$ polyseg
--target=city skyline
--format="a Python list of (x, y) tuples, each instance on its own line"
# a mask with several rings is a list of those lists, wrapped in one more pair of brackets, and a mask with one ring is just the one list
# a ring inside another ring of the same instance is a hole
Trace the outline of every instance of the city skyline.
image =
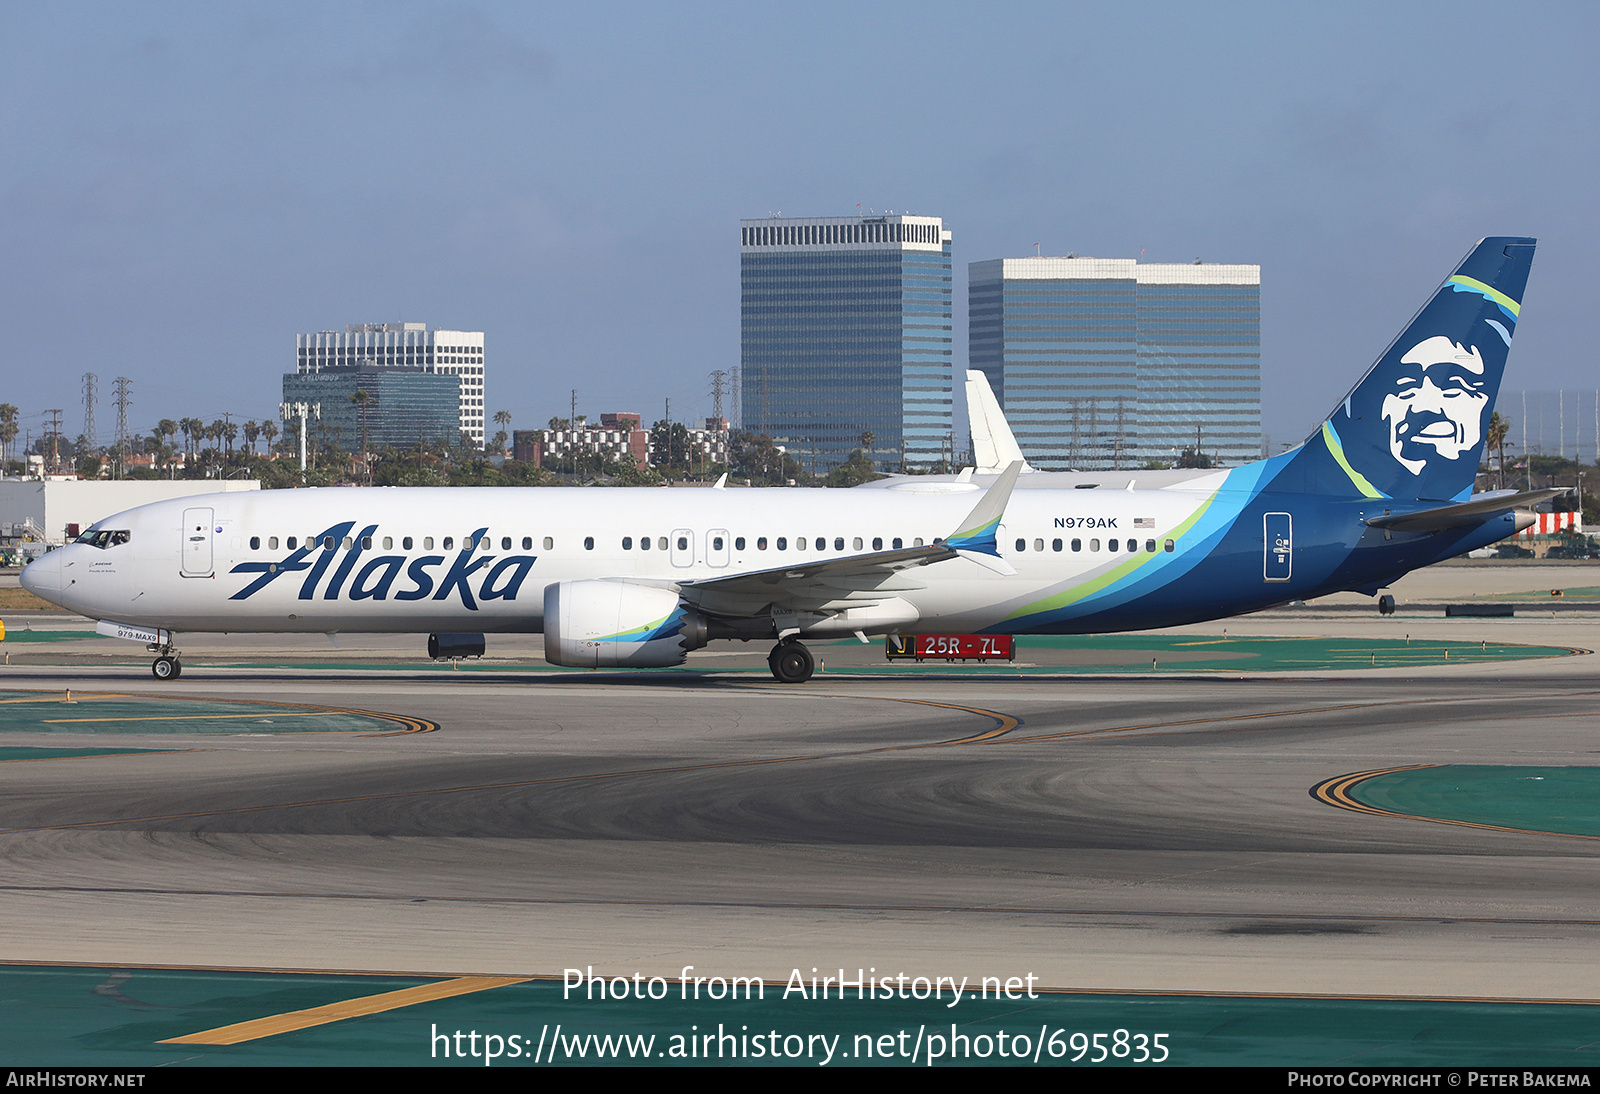
[[(687, 420), (711, 413), (706, 375), (739, 360), (738, 274), (727, 258), (728, 225), (742, 216), (938, 211), (956, 230), (954, 367), (966, 364), (966, 260), (1033, 253), (1125, 254), (1150, 262), (1260, 263), (1267, 279), (1262, 334), (1264, 428), (1275, 448), (1306, 436), (1347, 371), (1375, 360), (1408, 304), (1480, 236), (1511, 230), (1543, 238), (1506, 389), (1579, 390), (1592, 370), (1582, 294), (1600, 235), (1588, 208), (1597, 151), (1589, 140), (1599, 97), (1590, 56), (1600, 11), (1558, 2), (1519, 13), (1515, 36), (1487, 33), (1503, 12), (1487, 4), (1455, 5), (1448, 20), (1409, 6), (1338, 10), (1242, 5), (1170, 10), (1159, 20), (1095, 5), (1006, 9), (810, 6), (800, 22), (853, 29), (820, 54), (791, 45), (795, 13), (624, 5), (623, 15), (498, 4), (399, 7), (379, 21), (338, 6), (192, 9), (89, 3), (74, 9), (13, 7), (0, 43), (4, 135), (18, 152), (4, 174), (10, 367), (6, 394), (36, 434), (47, 408), (64, 408), (68, 433), (77, 433), (77, 378), (87, 372), (133, 380), (130, 429), (147, 429), (155, 415), (263, 417), (275, 408), (285, 333), (414, 316), (494, 336), (497, 378), (487, 398), (522, 427), (565, 413), (574, 386), (582, 409), (601, 411), (614, 391)], [(1453, 91), (1472, 71), (1509, 75), (1492, 97)], [(200, 326), (208, 336), (174, 343), (169, 330)]]

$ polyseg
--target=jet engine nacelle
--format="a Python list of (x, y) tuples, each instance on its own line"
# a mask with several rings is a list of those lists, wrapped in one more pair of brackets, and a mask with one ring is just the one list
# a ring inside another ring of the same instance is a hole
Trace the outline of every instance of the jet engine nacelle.
[(684, 664), (688, 652), (707, 643), (707, 622), (702, 615), (682, 605), (676, 591), (612, 580), (576, 580), (547, 585), (544, 595), (544, 635), (546, 660), (555, 665), (580, 668), (665, 667)]

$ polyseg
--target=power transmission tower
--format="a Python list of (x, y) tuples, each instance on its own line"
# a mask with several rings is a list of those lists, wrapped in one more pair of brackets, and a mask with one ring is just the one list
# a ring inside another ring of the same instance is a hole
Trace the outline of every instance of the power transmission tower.
[(730, 371), (730, 379), (731, 397), (729, 411), (730, 427), (735, 428), (742, 428), (741, 368), (735, 365)]
[(712, 382), (713, 414), (714, 419), (722, 419), (725, 415), (725, 384), (729, 374), (726, 370), (719, 369), (710, 373), (710, 378)]
[(97, 442), (96, 414), (97, 392), (97, 377), (95, 373), (89, 372), (82, 375), (82, 392), (84, 407), (84, 425), (83, 432), (89, 450), (95, 449)]
[(1125, 396), (1119, 395), (1116, 402), (1117, 430), (1113, 450), (1113, 470), (1121, 470), (1125, 443)]
[(113, 472), (118, 477), (125, 477), (127, 461), (131, 455), (131, 438), (129, 433), (128, 420), (129, 391), (132, 382), (129, 378), (118, 376), (114, 382), (115, 395), (114, 402), (117, 414), (116, 419), (115, 445), (117, 454)]

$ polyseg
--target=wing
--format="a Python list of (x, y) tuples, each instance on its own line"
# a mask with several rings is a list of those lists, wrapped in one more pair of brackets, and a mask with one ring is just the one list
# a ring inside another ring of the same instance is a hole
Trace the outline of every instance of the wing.
[(1014, 461), (979, 500), (974, 509), (950, 537), (929, 545), (823, 559), (679, 584), (682, 599), (711, 614), (729, 616), (754, 616), (776, 611), (827, 611), (859, 606), (925, 587), (910, 571), (935, 563), (964, 557), (1002, 575), (1015, 572), (999, 555), (995, 533), (1023, 464)]

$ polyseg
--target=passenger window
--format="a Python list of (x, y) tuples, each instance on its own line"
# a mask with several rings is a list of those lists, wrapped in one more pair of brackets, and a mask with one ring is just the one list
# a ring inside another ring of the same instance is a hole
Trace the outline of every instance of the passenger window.
[(767, 537), (758, 537), (757, 542), (757, 550), (764, 551), (768, 549)]
[(296, 549), (297, 538), (292, 536), (287, 538), (286, 544), (288, 549)]
[(640, 549), (644, 551), (650, 550), (652, 546), (652, 541), (650, 537), (646, 536), (640, 538)]
[(657, 545), (660, 550), (668, 550), (668, 541), (667, 537), (663, 536), (657, 538)]
[[(844, 539), (841, 537), (836, 537), (834, 541), (834, 551), (844, 551)], [(859, 539), (856, 545), (860, 546)]]
[(744, 537), (736, 537), (734, 541), (734, 546), (735, 550), (741, 551), (745, 550), (746, 542)]
[(522, 550), (531, 550), (533, 547), (533, 540), (531, 536), (525, 536), (522, 540)]
[(1044, 549), (1044, 543), (1043, 539), (1037, 538), (1034, 540), (1033, 549), (1036, 551), (1042, 552)]
[(883, 542), (882, 537), (875, 537), (872, 541), (872, 547), (874, 551), (880, 551), (884, 548), (882, 546)]
[(543, 540), (543, 549), (548, 550), (553, 549), (553, 537), (546, 536)]
[(724, 538), (720, 536), (713, 537), (713, 549), (720, 552), (724, 546)]
[(393, 538), (387, 536), (383, 538), (383, 550), (391, 550), (393, 547)]
[(347, 550), (351, 548), (354, 542), (352, 537), (347, 536), (343, 537), (342, 544), (343, 548)]
[(1058, 553), (1062, 551), (1063, 547), (1063, 541), (1060, 539), (1054, 539), (1052, 542), (1052, 547), (1053, 551)]
[(324, 538), (323, 543), (324, 550), (331, 551), (335, 549), (336, 541), (334, 537), (329, 536)]
[(776, 540), (776, 549), (779, 551), (783, 551), (787, 549), (787, 539), (784, 537), (778, 537)]
[(1145, 544), (1145, 549), (1147, 553), (1154, 553), (1156, 550), (1156, 541), (1153, 539), (1148, 539)]
[(453, 537), (445, 537), (442, 542), (442, 549), (447, 550), (452, 549), (454, 540)]
[(361, 544), (362, 550), (370, 550), (372, 546), (372, 540), (370, 536), (364, 536), (361, 540)]
[(623, 537), (621, 544), (623, 550), (631, 550), (633, 546), (633, 542), (632, 537)]
[(1165, 552), (1170, 553), (1175, 551), (1175, 542), (1171, 539), (1167, 539), (1164, 546)]
[(903, 541), (900, 537), (895, 537), (892, 542), (892, 547), (894, 550), (898, 550), (902, 549)]
[(1020, 538), (1015, 541), (1015, 550), (1020, 553), (1026, 551), (1026, 541)]
[(913, 547), (919, 547), (924, 546), (924, 540), (920, 537), (916, 537), (913, 541)]
[(594, 546), (594, 538), (591, 536), (584, 538), (584, 550), (593, 550)]
[(802, 536), (795, 539), (795, 549), (798, 551), (804, 551), (806, 548), (807, 541), (806, 537)]
[(512, 549), (512, 538), (508, 536), (506, 537), (502, 537), (501, 544), (501, 550), (508, 550)]
[(278, 537), (268, 537), (268, 550), (277, 550), (279, 545), (278, 542)]
[(251, 537), (250, 542), (250, 550), (260, 550), (260, 537)]
[(1070, 547), (1073, 552), (1081, 552), (1082, 548), (1082, 540), (1077, 538), (1071, 539)]
[(1101, 545), (1100, 540), (1096, 539), (1090, 539), (1089, 544), (1089, 550), (1092, 552), (1099, 552)]
[(1119, 539), (1109, 539), (1107, 545), (1108, 552), (1115, 553), (1119, 551)]
[(681, 551), (688, 549), (688, 541), (686, 537), (679, 536), (677, 540), (677, 549)]
[(402, 549), (408, 551), (412, 550), (414, 542), (413, 537), (407, 536), (402, 539)]
[(423, 549), (431, 551), (434, 547), (434, 542), (433, 537), (424, 537), (423, 542)]

